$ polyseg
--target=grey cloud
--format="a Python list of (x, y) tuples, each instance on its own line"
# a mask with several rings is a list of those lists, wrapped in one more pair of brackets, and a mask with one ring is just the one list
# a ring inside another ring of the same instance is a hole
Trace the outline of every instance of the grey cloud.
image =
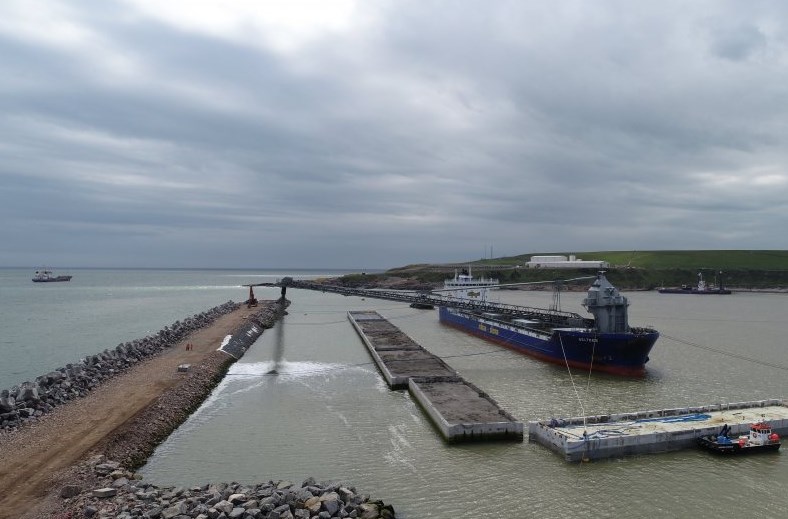
[(718, 57), (733, 61), (742, 61), (747, 59), (766, 48), (767, 41), (766, 37), (756, 26), (743, 24), (739, 26), (716, 30), (712, 35), (711, 50)]
[[(47, 46), (0, 32), (0, 64), (8, 73), (0, 82), (0, 216), (13, 224), (0, 232), (0, 239), (14, 245), (0, 254), (0, 265), (66, 262), (89, 266), (265, 266), (388, 267), (407, 263), (475, 258), (491, 243), (500, 254), (561, 250), (713, 248), (785, 248), (778, 222), (788, 217), (785, 143), (784, 31), (764, 20), (784, 20), (785, 8), (777, 2), (758, 2), (748, 9), (731, 2), (632, 4), (627, 2), (503, 3), (469, 2), (359, 3), (366, 24), (322, 36), (286, 53), (264, 46), (264, 36), (244, 40), (175, 27), (133, 11), (134, 5), (100, 1), (93, 10), (71, 5), (72, 22), (84, 25), (106, 48), (90, 50)], [(223, 250), (246, 248), (245, 257), (228, 259)], [(764, 175), (762, 183), (746, 181)]]

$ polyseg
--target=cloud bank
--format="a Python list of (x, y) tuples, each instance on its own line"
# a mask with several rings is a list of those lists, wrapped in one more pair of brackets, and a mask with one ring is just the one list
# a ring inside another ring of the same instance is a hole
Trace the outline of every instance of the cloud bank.
[(557, 251), (679, 249), (785, 249), (788, 217), (786, 11), (783, 2), (669, 1), (643, 5), (622, 1), (372, 1), (42, 1), (8, 0), (0, 5), (0, 237), (0, 265), (175, 267), (306, 267), (385, 268), (409, 263), (472, 260), (494, 251), (496, 255)]

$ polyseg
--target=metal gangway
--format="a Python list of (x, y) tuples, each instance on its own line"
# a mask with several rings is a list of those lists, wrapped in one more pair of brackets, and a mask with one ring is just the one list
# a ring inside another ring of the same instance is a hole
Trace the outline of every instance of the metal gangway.
[(262, 286), (285, 287), (309, 290), (335, 293), (347, 296), (367, 297), (442, 307), (460, 308), (478, 312), (484, 312), (504, 315), (510, 318), (537, 320), (555, 326), (591, 328), (595, 325), (593, 319), (585, 318), (576, 313), (514, 305), (472, 300), (459, 298), (428, 291), (421, 291), (355, 288), (303, 280), (286, 279), (273, 283), (262, 283), (252, 286)]

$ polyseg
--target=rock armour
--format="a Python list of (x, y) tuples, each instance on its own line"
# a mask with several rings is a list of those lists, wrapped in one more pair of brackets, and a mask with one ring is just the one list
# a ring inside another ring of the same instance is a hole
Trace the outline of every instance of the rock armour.
[(174, 323), (155, 334), (129, 342), (123, 343), (112, 349), (106, 349), (99, 354), (87, 356), (75, 364), (69, 364), (36, 378), (34, 382), (25, 382), (17, 386), (0, 391), (0, 431), (10, 431), (36, 419), (54, 408), (75, 398), (82, 397), (110, 378), (125, 371), (138, 362), (154, 356), (176, 344), (190, 333), (211, 324), (218, 318), (235, 310), (240, 307), (239, 303), (229, 301), (207, 311)]
[(333, 482), (318, 482), (311, 477), (298, 484), (287, 481), (272, 481), (251, 485), (236, 483), (212, 483), (188, 488), (178, 487), (159, 487), (142, 481), (141, 476), (127, 470), (119, 463), (98, 455), (83, 463), (60, 489), (61, 503), (58, 517), (68, 518), (85, 517), (112, 517), (118, 519), (146, 518), (249, 519), (392, 519), (396, 517), (393, 507), (357, 491), (355, 487)]

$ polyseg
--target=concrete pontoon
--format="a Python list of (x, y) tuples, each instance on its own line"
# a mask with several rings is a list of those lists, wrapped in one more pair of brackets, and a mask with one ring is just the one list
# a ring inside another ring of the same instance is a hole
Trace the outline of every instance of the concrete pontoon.
[(445, 439), (450, 442), (503, 439), (523, 440), (525, 426), (511, 415), (499, 407), (497, 403), (481, 389), (466, 381), (442, 360), (422, 347), (376, 312), (366, 311), (350, 311), (347, 316), (361, 338), (391, 389), (408, 389), (412, 396), (423, 408)]
[(766, 400), (685, 408), (657, 410), (632, 413), (578, 417), (563, 420), (533, 421), (528, 423), (529, 440), (539, 443), (564, 456), (567, 461), (576, 461), (673, 451), (696, 446), (698, 437), (716, 434), (725, 423), (731, 427), (731, 435), (747, 434), (751, 423), (763, 421), (769, 422), (775, 432), (781, 435), (788, 435), (788, 404), (783, 399)]

